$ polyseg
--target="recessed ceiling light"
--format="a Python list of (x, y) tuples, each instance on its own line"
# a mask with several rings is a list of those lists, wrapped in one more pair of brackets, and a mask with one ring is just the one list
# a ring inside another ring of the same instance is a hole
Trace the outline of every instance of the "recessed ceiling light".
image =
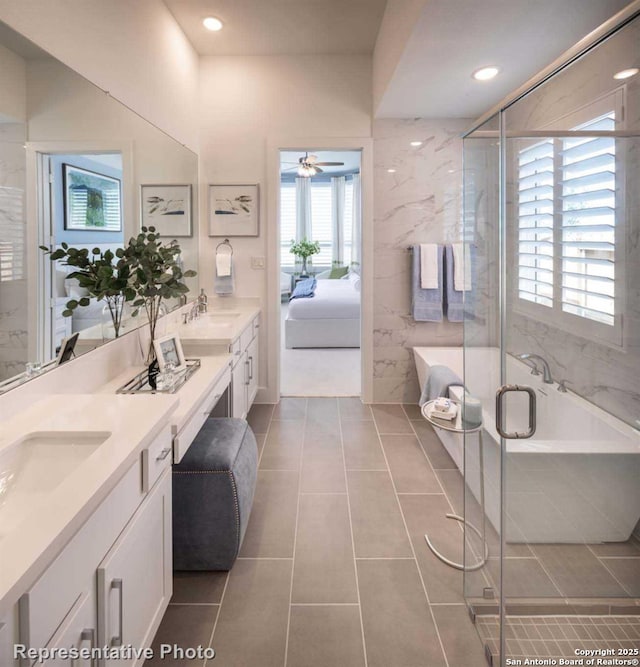
[(388, 171), (386, 172), (391, 173), (396, 173), (396, 169), (390, 168), (386, 170)]
[(626, 79), (631, 77), (635, 75), (640, 71), (639, 68), (629, 68), (616, 73), (613, 78), (619, 80)]
[(492, 66), (486, 66), (474, 71), (472, 75), (474, 79), (481, 81), (485, 81), (493, 79), (497, 75), (499, 71), (498, 67)]
[(417, 147), (421, 146), (423, 142), (421, 141), (411, 141), (410, 144), (413, 147)]
[(221, 20), (215, 17), (206, 17), (202, 22), (204, 26), (207, 30), (214, 31), (220, 31), (224, 25)]

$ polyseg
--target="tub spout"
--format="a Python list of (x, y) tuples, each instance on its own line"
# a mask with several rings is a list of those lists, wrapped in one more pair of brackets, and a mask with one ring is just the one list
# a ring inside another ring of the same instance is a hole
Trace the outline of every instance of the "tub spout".
[(535, 365), (535, 361), (539, 361), (542, 365), (543, 369), (543, 382), (547, 384), (553, 384), (553, 380), (548, 362), (542, 357), (539, 355), (528, 353), (517, 354), (516, 357), (517, 358), (524, 361), (532, 361)]

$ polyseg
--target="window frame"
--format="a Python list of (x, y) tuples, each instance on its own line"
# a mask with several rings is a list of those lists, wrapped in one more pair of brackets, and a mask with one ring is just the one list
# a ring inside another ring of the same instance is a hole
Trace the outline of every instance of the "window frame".
[[(515, 176), (512, 186), (512, 207), (515, 232), (513, 242), (516, 276), (512, 283), (512, 305), (514, 312), (575, 335), (618, 349), (625, 348), (623, 315), (625, 304), (625, 239), (627, 211), (625, 205), (626, 173), (624, 169), (625, 160), (620, 153), (627, 148), (623, 142), (616, 142), (615, 159), (615, 205), (614, 248), (614, 324), (610, 325), (562, 310), (563, 271), (562, 266), (562, 179), (556, 178), (556, 174), (561, 173), (561, 163), (562, 137), (552, 137), (555, 133), (565, 131), (570, 136), (569, 127), (577, 127), (613, 111), (615, 115), (615, 131), (625, 130), (625, 90), (623, 86), (558, 118), (544, 127), (550, 134), (554, 144), (553, 217), (553, 270), (552, 305), (548, 307), (519, 297), (519, 185), (518, 158), (522, 145), (512, 154), (510, 162), (512, 172)], [(540, 142), (544, 137), (531, 138), (531, 145)]]

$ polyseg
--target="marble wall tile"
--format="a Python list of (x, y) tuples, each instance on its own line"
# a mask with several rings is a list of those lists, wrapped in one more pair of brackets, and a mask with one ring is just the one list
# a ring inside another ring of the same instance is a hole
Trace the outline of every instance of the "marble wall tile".
[[(415, 322), (411, 316), (411, 294), (410, 285), (411, 255), (407, 248), (413, 244), (425, 242), (448, 243), (462, 239), (462, 133), (469, 124), (469, 120), (383, 119), (374, 122), (375, 193), (374, 198), (374, 401), (379, 402), (415, 402), (420, 397), (412, 352), (412, 346), (448, 346), (462, 344), (462, 324), (446, 322), (438, 323)], [(423, 141), (420, 147), (410, 147), (410, 141)]]
[[(22, 123), (0, 123), (0, 241), (12, 243), (13, 249), (23, 255), (17, 259), (21, 264), (23, 271), (27, 270), (25, 252), (25, 242), (26, 230), (25, 207), (26, 163), (24, 147), (26, 136), (26, 126)], [(0, 281), (0, 381), (23, 371), (28, 354), (27, 299), (27, 286), (26, 275), (18, 279), (7, 280), (4, 276)]]

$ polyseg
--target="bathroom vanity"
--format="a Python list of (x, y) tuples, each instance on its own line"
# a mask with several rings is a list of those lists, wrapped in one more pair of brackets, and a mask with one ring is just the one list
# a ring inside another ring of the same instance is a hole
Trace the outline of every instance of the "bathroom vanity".
[[(144, 367), (122, 364), (120, 372), (106, 382), (77, 394), (51, 394), (46, 388), (32, 406), (3, 421), (0, 442), (0, 494), (0, 665), (33, 665), (33, 659), (13, 661), (14, 643), (36, 649), (134, 646), (139, 649), (149, 647), (172, 595), (172, 518), (171, 463), (180, 461), (213, 409), (225, 399), (224, 412), (244, 418), (254, 400), (258, 384), (259, 309), (242, 306), (228, 312), (215, 310), (185, 324), (176, 316), (166, 327), (180, 334), (187, 356), (200, 358), (200, 367), (176, 393), (117, 394), (119, 388)], [(133, 345), (124, 338), (42, 378), (42, 384), (52, 385), (52, 375), (59, 374), (58, 386), (65, 387), (65, 375), (73, 374), (76, 382), (82, 365), (86, 377), (93, 354), (106, 356), (111, 348)], [(141, 665), (145, 659), (132, 656), (112, 664)], [(45, 660), (44, 665), (69, 664), (58, 660)], [(76, 665), (103, 664), (77, 660)]]

